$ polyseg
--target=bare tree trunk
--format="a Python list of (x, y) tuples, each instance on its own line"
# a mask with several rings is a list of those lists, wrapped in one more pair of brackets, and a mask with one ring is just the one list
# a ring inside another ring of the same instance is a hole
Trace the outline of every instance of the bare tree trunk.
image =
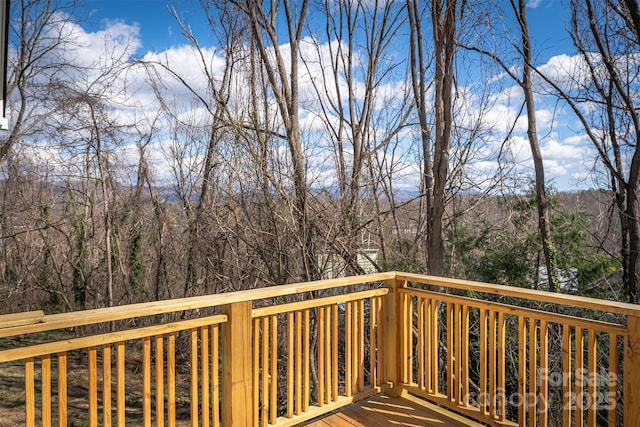
[[(534, 165), (538, 231), (544, 256), (547, 273), (548, 290), (554, 292), (558, 290), (558, 277), (556, 261), (556, 251), (552, 240), (546, 191), (545, 173), (541, 150), (537, 132), (536, 111), (532, 80), (533, 69), (531, 39), (529, 33), (525, 0), (509, 0), (520, 29), (521, 39), (521, 49), (517, 49), (522, 58), (522, 77), (518, 76), (511, 65), (503, 60), (499, 52), (490, 52), (478, 47), (465, 47), (487, 56), (494, 60), (520, 87), (523, 91), (527, 110), (527, 134)], [(539, 276), (536, 271), (536, 281)]]
[[(320, 277), (314, 239), (314, 227), (311, 220), (307, 198), (308, 188), (299, 117), (299, 75), (300, 43), (308, 9), (309, 1), (294, 2), (287, 0), (278, 3), (251, 0), (235, 4), (247, 14), (258, 51), (281, 117), (293, 169), (292, 178), (294, 190), (293, 204), (297, 224), (299, 247), (302, 263), (302, 280), (309, 281)], [(289, 63), (285, 64), (285, 56), (281, 50), (281, 43), (278, 37), (279, 8), (281, 4), (283, 8), (287, 35)], [(265, 44), (265, 37), (269, 44)]]
[(523, 71), (522, 79), (519, 83), (523, 90), (527, 109), (527, 133), (531, 150), (535, 174), (535, 185), (539, 233), (544, 255), (548, 281), (548, 290), (555, 293), (558, 289), (558, 279), (556, 263), (556, 252), (552, 240), (549, 217), (544, 168), (541, 150), (537, 133), (536, 112), (531, 78), (532, 52), (526, 12), (526, 0), (518, 0), (518, 5), (512, 0), (511, 3), (518, 20), (521, 31), (522, 43)]
[(114, 287), (112, 259), (112, 231), (111, 208), (110, 204), (111, 200), (111, 193), (108, 188), (107, 180), (109, 179), (107, 168), (107, 160), (103, 151), (102, 130), (98, 122), (99, 120), (96, 114), (94, 103), (89, 100), (88, 105), (92, 122), (93, 134), (93, 139), (90, 143), (95, 151), (97, 167), (99, 175), (100, 189), (102, 193), (102, 204), (104, 243), (104, 249), (107, 274), (107, 303), (110, 308), (114, 303)]
[(428, 258), (428, 273), (434, 275), (442, 275), (444, 271), (444, 248), (443, 221), (445, 206), (449, 165), (449, 153), (451, 145), (452, 115), (452, 95), (454, 75), (453, 63), (456, 51), (456, 24), (458, 8), (457, 0), (433, 0), (431, 6), (434, 45), (435, 51), (435, 97), (434, 104), (435, 128), (433, 162), (433, 202), (431, 211), (428, 215), (429, 227), (429, 232), (427, 236)]
[[(426, 236), (431, 235), (431, 228), (432, 222), (428, 219), (433, 211), (434, 181), (433, 172), (431, 127), (428, 122), (428, 115), (431, 110), (431, 105), (425, 101), (428, 87), (427, 82), (427, 63), (423, 37), (422, 21), (419, 0), (407, 0), (407, 7), (409, 20), (410, 40), (410, 59), (411, 81), (416, 112), (419, 121), (423, 163), (422, 168), (422, 200), (424, 201), (425, 231)], [(430, 250), (426, 250), (425, 259), (428, 263)], [(417, 231), (417, 235), (422, 234)]]

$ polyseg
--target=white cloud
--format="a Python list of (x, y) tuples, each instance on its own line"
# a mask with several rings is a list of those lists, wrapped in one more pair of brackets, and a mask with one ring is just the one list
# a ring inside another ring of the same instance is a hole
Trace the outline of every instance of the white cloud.
[(567, 172), (567, 165), (563, 162), (556, 160), (548, 160), (544, 161), (546, 176), (548, 178), (565, 175)]
[[(167, 66), (196, 92), (205, 95), (209, 90), (208, 86), (207, 73), (216, 81), (221, 79), (225, 64), (224, 58), (219, 55), (217, 49), (209, 47), (201, 47), (199, 51), (188, 45), (181, 46), (173, 47), (161, 52), (149, 52), (143, 56), (142, 61), (150, 63), (161, 63)], [(170, 73), (160, 67), (156, 67), (159, 76), (163, 78), (165, 92), (178, 96), (190, 94), (182, 82), (170, 75)]]
[[(329, 67), (339, 45), (337, 41), (319, 43), (309, 38), (301, 44), (301, 54), (306, 62), (300, 61), (301, 126), (309, 144), (309, 163), (311, 179), (323, 185), (335, 185), (334, 159), (325, 150), (332, 148), (320, 111), (316, 84), (324, 101), (337, 102), (339, 89), (343, 105), (349, 105), (348, 88), (343, 76), (336, 76)], [(522, 170), (530, 171), (532, 164), (529, 142), (526, 137), (526, 111), (519, 115), (522, 104), (522, 90), (514, 84), (490, 97), (491, 108), (481, 112), (472, 88), (458, 87), (456, 105), (461, 109), (456, 126), (473, 127), (481, 114), (482, 125), (490, 130), (491, 135), (478, 138), (484, 145), (474, 155), (471, 173), (491, 175), (498, 169), (497, 153), (508, 132), (514, 130), (508, 149), (513, 160)], [(65, 53), (81, 66), (127, 66), (140, 46), (140, 27), (109, 20), (101, 30), (91, 33), (74, 24), (64, 30), (78, 42), (78, 47)], [(593, 152), (584, 136), (571, 135), (567, 129), (556, 130), (558, 121), (563, 119), (562, 113), (540, 102), (536, 117), (540, 135), (549, 136), (542, 144), (543, 156), (548, 173), (552, 177), (585, 177), (584, 160), (592, 158)], [(148, 130), (148, 122), (160, 109), (156, 96), (147, 83), (148, 73), (141, 67), (131, 67), (103, 87), (116, 102), (113, 112), (120, 124), (136, 124)], [(192, 46), (182, 45), (159, 52), (148, 52), (142, 60), (167, 64), (203, 97), (209, 97), (208, 73), (214, 82), (220, 82), (226, 60), (216, 48), (203, 46), (197, 53)], [(209, 112), (194, 97), (179, 80), (160, 68), (155, 69), (162, 78), (161, 92), (180, 120), (204, 127), (210, 120)], [(399, 137), (404, 146), (392, 155), (379, 153), (380, 163), (386, 165), (398, 188), (417, 189), (420, 181), (420, 167), (411, 157), (413, 148), (408, 147), (413, 136), (408, 128)], [(175, 148), (176, 141), (170, 138), (168, 123), (162, 122), (159, 138), (147, 147), (146, 154), (155, 176), (161, 182), (171, 179), (171, 147)], [(406, 90), (404, 81), (389, 79), (378, 87), (374, 107), (377, 113), (390, 115)], [(578, 56), (558, 55), (539, 68), (558, 82), (569, 82), (568, 77), (584, 69), (584, 64)], [(248, 86), (240, 69), (235, 75), (231, 105), (239, 115), (245, 111)], [(33, 156), (51, 165), (67, 161), (62, 154), (45, 150)], [(135, 167), (138, 154), (134, 144), (122, 149), (123, 164)], [(189, 169), (199, 169), (201, 152), (188, 153), (185, 163)], [(356, 79), (351, 101), (361, 102), (364, 95), (364, 85)], [(279, 123), (279, 116), (275, 104), (271, 104), (266, 115), (272, 123)], [(99, 76), (89, 73), (77, 82), (79, 88)], [(289, 46), (283, 44), (280, 48), (288, 65)], [(540, 7), (541, 0), (529, 2), (528, 7)], [(333, 125), (337, 125), (337, 117), (327, 118)], [(384, 127), (382, 122), (375, 122), (374, 126)], [(545, 95), (538, 95), (537, 99), (543, 100)], [(349, 138), (348, 129), (343, 137)]]
[(553, 111), (546, 109), (537, 109), (535, 113), (536, 122), (536, 126), (539, 133), (547, 130), (552, 126), (555, 119), (555, 114)]
[(564, 139), (563, 143), (569, 146), (590, 146), (590, 141), (588, 137), (584, 134), (581, 134), (577, 135), (573, 135), (569, 136)]
[[(570, 92), (589, 83), (590, 76), (589, 68), (582, 55), (572, 55), (562, 54), (551, 57), (545, 64), (538, 65), (538, 71), (564, 91)], [(552, 93), (556, 93), (552, 87), (536, 74), (535, 79), (535, 83), (538, 90)], [(596, 55), (592, 54), (593, 59), (597, 63)]]
[(588, 178), (589, 177), (589, 173), (585, 171), (579, 171), (581, 172), (576, 172), (571, 175), (571, 177), (575, 180), (584, 180)]
[(542, 154), (545, 161), (559, 161), (582, 160), (586, 153), (585, 148), (580, 145), (563, 144), (555, 140), (548, 140), (541, 147)]

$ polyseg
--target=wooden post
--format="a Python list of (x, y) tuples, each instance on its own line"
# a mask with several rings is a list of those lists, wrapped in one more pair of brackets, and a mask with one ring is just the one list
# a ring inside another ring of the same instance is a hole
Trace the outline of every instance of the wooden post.
[(406, 303), (407, 299), (406, 295), (402, 295), (398, 292), (400, 288), (405, 286), (406, 282), (393, 279), (385, 281), (384, 286), (390, 289), (385, 298), (385, 302), (383, 306), (383, 319), (384, 323), (382, 344), (383, 348), (384, 372), (384, 380), (392, 387), (386, 392), (390, 395), (396, 397), (400, 397), (406, 392), (402, 386), (406, 379), (408, 369), (407, 362), (407, 340), (408, 335), (406, 322)]
[(640, 321), (640, 317), (628, 315), (627, 320), (628, 335), (625, 341), (624, 358), (624, 405), (623, 409), (624, 413), (624, 427), (636, 427), (640, 418)]
[(222, 328), (222, 421), (222, 425), (230, 427), (251, 427), (255, 425), (254, 414), (253, 388), (252, 345), (252, 302), (241, 302), (225, 305), (224, 311), (229, 318)]

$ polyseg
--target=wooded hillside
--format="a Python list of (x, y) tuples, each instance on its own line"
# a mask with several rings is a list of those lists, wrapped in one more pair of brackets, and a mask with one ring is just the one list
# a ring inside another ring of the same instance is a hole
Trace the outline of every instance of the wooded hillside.
[[(391, 270), (425, 273), (637, 302), (640, 295), (640, 154), (637, 143), (640, 132), (638, 59), (640, 14), (637, 0), (570, 0), (567, 28), (575, 53), (565, 67), (554, 69), (535, 65), (538, 48), (531, 39), (525, 0), (493, 5), (478, 1), (437, 0), (429, 1), (202, 1), (202, 11), (211, 23), (207, 40), (195, 36), (177, 4), (172, 11), (191, 53), (181, 62), (171, 61), (168, 53), (137, 56), (136, 33), (104, 34), (90, 44), (83, 37), (83, 8), (74, 0), (12, 1), (9, 68), (9, 131), (0, 135), (0, 296), (3, 313), (40, 309), (50, 313), (307, 281), (332, 275)], [(581, 191), (557, 192), (543, 150), (557, 132), (568, 132), (588, 146), (583, 160), (590, 172)]]

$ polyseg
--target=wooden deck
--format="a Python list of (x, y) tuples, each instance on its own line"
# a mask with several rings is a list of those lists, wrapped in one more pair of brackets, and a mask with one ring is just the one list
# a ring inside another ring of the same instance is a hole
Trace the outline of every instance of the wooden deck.
[[(452, 410), (491, 425), (546, 425), (553, 421), (591, 427), (606, 425), (640, 426), (640, 305), (395, 271), (185, 298), (46, 315), (39, 311), (0, 316), (0, 340), (12, 337), (12, 343), (0, 349), (0, 373), (8, 369), (13, 379), (0, 384), (0, 396), (16, 394), (17, 399), (0, 399), (1, 424), (5, 424), (6, 401), (24, 401), (23, 410), (10, 403), (20, 421), (9, 424), (30, 427), (67, 426), (81, 421), (89, 425), (158, 425), (183, 421), (192, 425), (206, 425), (208, 420), (225, 427), (270, 426), (476, 426), (480, 425), (403, 393), (401, 400), (383, 395), (364, 398), (381, 389), (394, 394), (406, 392), (439, 402)], [(550, 406), (551, 381), (546, 372), (561, 380), (562, 402)], [(582, 410), (562, 410), (573, 407), (575, 395), (582, 393), (592, 397)], [(513, 406), (513, 419), (506, 420), (505, 407), (519, 403), (550, 411), (521, 410)], [(500, 297), (537, 302), (536, 310), (511, 304)], [(475, 392), (491, 404), (479, 411), (476, 399), (460, 399)], [(65, 331), (82, 327), (88, 334), (69, 338)], [(608, 410), (596, 404), (601, 393), (610, 404)], [(518, 389), (505, 393), (507, 382), (518, 382)], [(558, 316), (555, 306), (564, 306), (569, 314)], [(471, 291), (467, 297), (445, 289)], [(604, 378), (606, 390), (592, 385)], [(603, 321), (592, 318), (593, 311), (601, 312)], [(618, 347), (603, 361), (602, 352)], [(551, 339), (551, 330), (561, 334), (561, 339)], [(551, 363), (560, 354), (561, 366)], [(597, 379), (584, 386), (584, 378)], [(364, 400), (353, 403), (354, 395)], [(511, 397), (527, 396), (514, 402)]]
[(454, 427), (473, 426), (482, 426), (480, 424), (441, 408), (410, 396), (406, 398), (395, 398), (383, 394), (379, 394), (370, 398), (345, 407), (335, 412), (300, 425), (310, 427), (373, 427), (400, 426), (423, 427), (435, 427), (450, 426)]

